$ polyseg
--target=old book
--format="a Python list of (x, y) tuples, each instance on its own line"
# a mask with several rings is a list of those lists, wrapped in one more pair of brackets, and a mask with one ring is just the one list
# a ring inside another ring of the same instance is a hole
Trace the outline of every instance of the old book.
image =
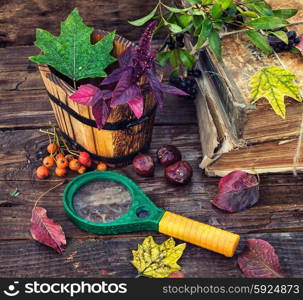
[[(248, 83), (254, 73), (264, 67), (273, 65), (282, 66), (286, 68), (297, 75), (298, 84), (303, 87), (303, 56), (287, 52), (279, 53), (279, 57), (273, 55), (266, 57), (253, 45), (242, 32), (222, 38), (223, 61), (219, 62), (208, 48), (203, 49), (200, 54), (198, 63), (203, 73), (203, 78), (197, 82), (202, 94), (195, 100), (199, 124), (203, 158), (200, 166), (209, 176), (223, 176), (235, 169), (239, 169), (254, 173), (271, 173), (282, 172), (303, 171), (303, 153), (298, 161), (294, 162), (298, 147), (298, 143), (303, 113), (303, 104), (291, 99), (286, 99), (286, 120), (276, 114), (265, 99), (260, 100), (254, 105), (249, 104), (249, 90)], [(288, 21), (295, 22), (303, 19), (303, 1), (292, 0), (288, 1), (273, 1), (267, 1), (275, 8), (297, 8), (299, 13)], [(287, 27), (303, 34), (303, 24), (298, 24)]]

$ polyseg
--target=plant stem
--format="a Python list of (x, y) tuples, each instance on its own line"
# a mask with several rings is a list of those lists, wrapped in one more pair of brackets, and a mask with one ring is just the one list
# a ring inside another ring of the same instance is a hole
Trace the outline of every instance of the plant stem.
[(62, 142), (64, 146), (69, 153), (73, 155), (79, 156), (79, 154), (75, 152), (70, 150), (70, 149), (67, 145), (64, 139), (61, 139)]
[(43, 133), (45, 133), (49, 135), (54, 135), (54, 133), (50, 132), (49, 131), (40, 129), (39, 131)]
[(64, 184), (68, 181), (66, 179), (64, 180), (58, 184), (53, 187), (49, 189), (38, 197), (34, 205), (33, 209), (35, 209), (36, 206), (39, 200), (51, 191)]

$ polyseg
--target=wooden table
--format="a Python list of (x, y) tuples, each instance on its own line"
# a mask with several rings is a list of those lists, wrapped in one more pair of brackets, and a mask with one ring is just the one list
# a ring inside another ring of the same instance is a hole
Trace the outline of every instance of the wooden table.
[[(60, 256), (51, 249), (32, 240), (29, 229), (32, 208), (37, 197), (61, 180), (53, 176), (48, 180), (38, 181), (34, 174), (35, 169), (41, 162), (48, 139), (39, 129), (49, 127), (49, 122), (55, 123), (54, 116), (35, 65), (29, 62), (27, 57), (38, 52), (31, 46), (0, 48), (0, 213), (0, 277), (135, 277), (137, 272), (130, 262), (132, 258), (131, 250), (136, 249), (146, 236), (153, 235), (158, 243), (167, 238), (159, 233), (143, 232), (111, 236), (99, 236), (83, 232), (72, 224), (65, 215), (61, 201), (62, 187), (48, 194), (39, 204), (49, 211), (48, 216), (62, 225), (67, 237), (68, 246), (66, 252)], [(143, 178), (135, 175), (130, 166), (116, 170), (132, 178), (159, 207), (241, 234), (241, 241), (237, 252), (243, 250), (246, 238), (260, 238), (268, 241), (274, 246), (280, 258), (282, 268), (288, 277), (303, 277), (303, 176), (283, 175), (267, 175), (261, 177), (261, 198), (256, 206), (240, 213), (231, 214), (222, 212), (212, 206), (211, 201), (216, 195), (218, 178), (207, 178), (198, 166), (201, 159), (200, 141), (193, 102), (178, 98), (168, 98), (163, 110), (158, 112), (151, 147), (151, 153), (154, 157), (156, 149), (163, 144), (173, 144), (181, 149), (184, 159), (190, 162), (194, 170), (192, 182), (184, 187), (175, 187), (167, 183), (163, 176), (163, 169), (157, 164), (155, 178)], [(231, 259), (188, 244), (180, 263), (186, 277), (243, 277), (237, 265), (236, 255)], [(21, 193), (15, 197), (9, 194), (16, 189)], [(71, 173), (67, 178), (73, 178)]]

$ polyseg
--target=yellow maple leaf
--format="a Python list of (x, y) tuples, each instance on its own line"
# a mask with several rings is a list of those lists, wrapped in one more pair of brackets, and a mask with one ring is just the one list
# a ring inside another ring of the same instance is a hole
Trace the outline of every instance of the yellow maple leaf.
[(170, 238), (164, 242), (160, 246), (155, 242), (152, 236), (148, 236), (143, 242), (144, 243), (138, 245), (138, 250), (132, 250), (133, 258), (132, 263), (138, 271), (139, 275), (157, 278), (162, 278), (166, 277), (172, 273), (172, 272), (180, 270), (182, 268), (176, 263), (182, 255), (186, 245), (185, 243), (175, 246), (175, 242), (173, 238)]
[(261, 69), (254, 74), (249, 82), (249, 86), (252, 88), (250, 92), (251, 103), (254, 103), (258, 100), (262, 98), (266, 98), (272, 107), (274, 111), (284, 119), (285, 119), (286, 115), (286, 109), (284, 101), (285, 96), (291, 97), (293, 99), (299, 102), (302, 102), (302, 98), (300, 94), (300, 87), (293, 81), (296, 79), (296, 75), (285, 69), (281, 67), (277, 66), (272, 66)]

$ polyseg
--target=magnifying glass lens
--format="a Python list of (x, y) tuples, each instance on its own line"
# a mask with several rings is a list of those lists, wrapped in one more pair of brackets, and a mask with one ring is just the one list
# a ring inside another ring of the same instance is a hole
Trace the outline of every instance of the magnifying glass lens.
[(130, 208), (132, 199), (131, 194), (127, 188), (122, 184), (113, 180), (96, 180), (88, 183), (79, 188), (73, 198), (73, 206), (75, 211), (79, 216), (88, 221), (98, 223), (105, 223), (113, 221), (125, 214)]

